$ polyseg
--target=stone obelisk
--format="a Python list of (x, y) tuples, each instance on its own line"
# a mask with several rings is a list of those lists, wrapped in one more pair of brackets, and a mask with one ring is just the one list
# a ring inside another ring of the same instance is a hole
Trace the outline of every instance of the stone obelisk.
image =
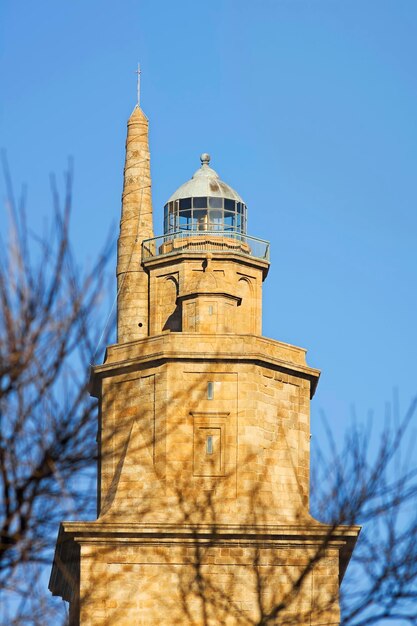
[(148, 335), (148, 277), (141, 265), (141, 245), (143, 240), (153, 237), (150, 159), (148, 136), (148, 119), (137, 104), (129, 118), (127, 128), (126, 151), (120, 232), (118, 243), (117, 280), (118, 297), (117, 338), (118, 344), (136, 340)]

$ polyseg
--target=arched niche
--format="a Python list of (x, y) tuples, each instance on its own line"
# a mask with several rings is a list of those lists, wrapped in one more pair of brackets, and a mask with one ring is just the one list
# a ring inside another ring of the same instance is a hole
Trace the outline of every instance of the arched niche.
[(242, 299), (237, 313), (240, 332), (245, 333), (255, 333), (254, 322), (255, 306), (256, 304), (254, 294), (254, 288), (252, 281), (249, 277), (240, 277), (237, 286), (237, 295)]
[(179, 287), (178, 282), (175, 276), (171, 275), (162, 279), (159, 286), (159, 301), (161, 325), (162, 331), (169, 330), (172, 332), (179, 332), (182, 330), (181, 315), (180, 307), (177, 303), (177, 299), (179, 291)]

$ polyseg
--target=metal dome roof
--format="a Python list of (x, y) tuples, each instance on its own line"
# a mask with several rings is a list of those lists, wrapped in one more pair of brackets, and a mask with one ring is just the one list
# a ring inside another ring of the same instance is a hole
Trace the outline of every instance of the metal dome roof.
[(179, 187), (171, 196), (167, 202), (171, 202), (175, 200), (193, 197), (219, 197), (231, 199), (237, 202), (244, 202), (238, 193), (232, 188), (221, 180), (216, 172), (209, 166), (210, 158), (210, 154), (204, 153), (200, 156), (201, 163), (201, 167), (196, 171), (191, 179)]

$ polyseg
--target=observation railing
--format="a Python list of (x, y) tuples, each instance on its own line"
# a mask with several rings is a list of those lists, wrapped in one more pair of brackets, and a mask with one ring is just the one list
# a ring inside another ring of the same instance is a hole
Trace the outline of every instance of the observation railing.
[(231, 252), (264, 260), (269, 262), (269, 250), (270, 246), (269, 242), (255, 237), (248, 236), (238, 232), (231, 231), (187, 231), (183, 230), (163, 235), (142, 241), (142, 262), (152, 258), (172, 255), (180, 253), (195, 252), (204, 252), (209, 251), (214, 252), (227, 253)]

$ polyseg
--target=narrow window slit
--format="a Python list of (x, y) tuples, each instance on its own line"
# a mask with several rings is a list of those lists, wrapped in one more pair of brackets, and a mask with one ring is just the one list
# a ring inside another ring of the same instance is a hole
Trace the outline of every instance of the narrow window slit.
[(207, 385), (207, 398), (208, 400), (212, 400), (214, 396), (214, 383), (212, 382), (208, 382)]
[(213, 453), (213, 437), (212, 435), (208, 435), (206, 439), (206, 454), (208, 455), (212, 455)]

